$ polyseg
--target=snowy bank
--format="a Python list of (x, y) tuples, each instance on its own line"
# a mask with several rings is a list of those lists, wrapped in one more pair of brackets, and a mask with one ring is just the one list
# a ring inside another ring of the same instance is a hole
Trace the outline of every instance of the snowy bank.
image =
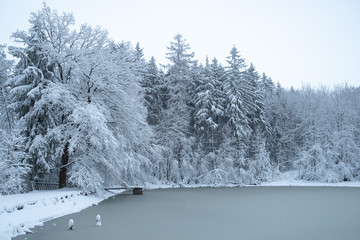
[(162, 189), (179, 188), (208, 188), (231, 187), (244, 187), (273, 186), (289, 186), (300, 187), (304, 186), (313, 187), (360, 187), (360, 182), (345, 182), (333, 183), (313, 182), (301, 180), (275, 180), (277, 181), (267, 182), (262, 183), (259, 185), (252, 185), (230, 184), (195, 184), (191, 185), (189, 184), (182, 184), (178, 185), (174, 184), (147, 184), (145, 189), (150, 190)]
[(29, 229), (37, 226), (41, 226), (45, 222), (55, 218), (80, 211), (91, 206), (96, 205), (100, 202), (122, 191), (118, 191), (113, 193), (106, 192), (104, 196), (84, 195), (79, 189), (60, 189), (62, 190), (44, 191), (36, 191), (28, 193), (4, 196), (0, 196), (0, 240), (9, 240), (13, 237), (32, 231)]
[(262, 183), (261, 186), (309, 186), (328, 187), (360, 187), (360, 182), (341, 182), (333, 183), (321, 182), (311, 181), (301, 180), (299, 177), (299, 172), (296, 170), (292, 171), (289, 171), (282, 173), (279, 174), (273, 181), (267, 182)]
[(262, 183), (260, 186), (300, 186), (327, 187), (360, 187), (360, 182), (343, 182), (333, 183), (313, 182), (301, 180), (278, 180), (278, 181)]

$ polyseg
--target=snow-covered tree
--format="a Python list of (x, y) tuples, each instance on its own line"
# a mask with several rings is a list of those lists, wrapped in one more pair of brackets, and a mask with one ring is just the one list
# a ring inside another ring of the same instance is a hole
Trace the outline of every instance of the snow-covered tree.
[(272, 179), (274, 171), (271, 165), (269, 155), (267, 151), (266, 146), (264, 139), (261, 134), (262, 133), (257, 133), (254, 138), (250, 144), (254, 146), (248, 146), (253, 148), (253, 156), (246, 158), (246, 162), (244, 168), (245, 176), (242, 177), (242, 181), (247, 184), (258, 184), (262, 182), (265, 182)]
[(5, 46), (0, 45), (0, 137), (0, 194), (5, 194), (20, 193), (26, 191), (27, 187), (25, 181), (25, 175), (29, 172), (30, 166), (26, 161), (24, 149), (24, 140), (20, 135), (16, 125), (14, 125), (11, 113), (8, 107), (9, 103), (8, 94), (8, 90), (6, 84), (8, 78), (10, 67), (12, 66), (12, 62), (6, 59), (4, 50)]
[(182, 155), (181, 153), (183, 148), (188, 148), (187, 144), (189, 143), (186, 138), (190, 133), (190, 126), (191, 112), (189, 106), (191, 102), (188, 89), (191, 87), (191, 71), (192, 59), (194, 55), (190, 50), (189, 44), (186, 41), (179, 33), (174, 37), (174, 41), (170, 42), (170, 46), (168, 49), (167, 57), (171, 63), (168, 67), (168, 71), (165, 78), (165, 85), (168, 91), (169, 98), (167, 99), (166, 108), (164, 109), (162, 119), (157, 129), (158, 133), (160, 136), (160, 143), (165, 145), (173, 152), (173, 156), (178, 163), (181, 178), (183, 175), (181, 167), (187, 165), (181, 161), (186, 161), (186, 159), (182, 159)]
[[(120, 177), (121, 170), (129, 172), (132, 168), (139, 169), (140, 164), (149, 164), (151, 131), (144, 121), (146, 112), (141, 102), (140, 78), (134, 71), (134, 60), (135, 52), (122, 45), (114, 48), (105, 31), (100, 28), (82, 25), (79, 30), (73, 30), (74, 20), (71, 14), (60, 15), (45, 5), (42, 10), (32, 14), (30, 22), (32, 25), (29, 32), (18, 32), (13, 35), (25, 44), (25, 48), (12, 48), (11, 53), (20, 59), (15, 76), (9, 83), (11, 87), (11, 105), (19, 120), (24, 124), (26, 132), (23, 132), (27, 142), (26, 150), (32, 158), (34, 179), (44, 179), (44, 175), (51, 171), (59, 174), (59, 187), (65, 187), (67, 177), (75, 184), (89, 191), (99, 191), (101, 185)], [(137, 179), (144, 179), (144, 176), (135, 176), (139, 171), (132, 170), (125, 178), (133, 182)]]
[(143, 52), (143, 48), (140, 47), (140, 43), (138, 41), (135, 48), (136, 59), (137, 58), (139, 60), (143, 58), (144, 54)]
[(212, 66), (207, 62), (202, 75), (200, 79), (199, 85), (196, 90), (195, 107), (195, 128), (198, 132), (200, 140), (206, 153), (209, 152), (213, 152), (218, 146), (220, 136), (218, 136), (218, 130), (220, 123), (220, 121), (223, 116), (224, 111), (223, 106), (223, 100), (221, 88), (221, 79), (218, 79), (215, 74), (218, 67), (216, 59), (214, 59)]
[(244, 59), (240, 57), (239, 53), (236, 47), (234, 46), (231, 51), (227, 61), (229, 65), (226, 69), (227, 78), (224, 83), (224, 89), (227, 100), (226, 99), (225, 114), (228, 119), (228, 124), (231, 129), (232, 135), (236, 138), (238, 142), (249, 134), (250, 130), (249, 123), (247, 116), (249, 109), (255, 105), (253, 103), (249, 102), (251, 93), (248, 88), (247, 84), (245, 80), (246, 78), (245, 67), (246, 67)]
[(179, 33), (174, 37), (174, 41), (170, 42), (170, 46), (168, 49), (167, 57), (170, 62), (166, 76), (165, 84), (167, 85), (169, 92), (168, 108), (166, 109), (168, 120), (171, 124), (171, 129), (169, 129), (176, 138), (184, 136), (189, 133), (190, 111), (188, 107), (190, 100), (188, 89), (191, 84), (190, 72), (194, 54), (193, 52), (189, 52), (190, 50), (189, 44), (186, 41)]
[(147, 108), (147, 121), (149, 125), (158, 125), (160, 120), (162, 109), (163, 111), (163, 80), (161, 75), (156, 65), (154, 57), (153, 56), (147, 66), (145, 75), (142, 82), (142, 87), (145, 88), (144, 95), (145, 100), (145, 104)]
[(278, 87), (276, 91), (277, 100), (274, 99), (273, 105), (270, 105), (271, 114), (267, 115), (271, 118), (271, 123), (273, 134), (272, 140), (270, 140), (270, 151), (276, 162), (280, 163), (280, 169), (285, 170), (292, 166), (288, 164), (293, 162), (295, 169), (299, 169), (299, 177), (308, 180), (335, 182), (347, 180), (353, 180), (357, 178), (359, 174), (359, 165), (357, 160), (359, 152), (359, 144), (356, 137), (357, 129), (356, 95), (354, 89), (346, 87), (335, 88), (332, 92), (325, 88), (315, 90), (308, 86), (298, 90), (291, 89), (287, 91)]
[(19, 131), (14, 130), (10, 131), (5, 131), (0, 129), (0, 136), (1, 134), (0, 143), (0, 194), (10, 194), (21, 193), (27, 191), (27, 185), (26, 187), (25, 177), (28, 173), (30, 169), (30, 165), (26, 162), (25, 153), (23, 147), (24, 145), (22, 141), (25, 140), (20, 136)]
[[(252, 63), (250, 66), (245, 73), (246, 88), (248, 93), (247, 95), (248, 99), (246, 101), (251, 103), (247, 109), (247, 115), (250, 131), (246, 139), (245, 162), (243, 168), (244, 176), (242, 176), (242, 182), (249, 184), (257, 184), (269, 180), (273, 174), (273, 168), (270, 161), (270, 157), (266, 145), (266, 136), (272, 132), (265, 111), (266, 106), (264, 100), (266, 93), (266, 86), (262, 85), (260, 81), (260, 77)], [(264, 74), (263, 76), (264, 80), (266, 77)]]
[(271, 78), (266, 75), (267, 74), (263, 73), (260, 79), (260, 85), (262, 90), (265, 91), (265, 96), (267, 97), (274, 93), (275, 91), (275, 86)]
[(116, 165), (116, 150), (119, 143), (107, 125), (106, 117), (104, 114), (105, 110), (96, 104), (92, 103), (76, 107), (73, 112), (69, 117), (71, 133), (71, 137), (69, 141), (69, 153), (70, 162), (67, 164), (70, 166), (69, 171), (70, 181), (76, 185), (90, 191), (100, 191), (105, 182), (105, 175), (109, 172), (115, 171), (120, 168)]
[(9, 72), (10, 69), (12, 65), (12, 61), (6, 60), (6, 58), (4, 50), (5, 46), (1, 45), (0, 46), (0, 129), (11, 129), (13, 124), (13, 120), (10, 112), (8, 108), (8, 92), (7, 88), (5, 84), (8, 78)]
[(265, 110), (266, 116), (270, 126), (269, 130), (266, 134), (267, 149), (269, 152), (271, 161), (273, 165), (278, 167), (282, 171), (286, 171), (290, 169), (294, 160), (298, 157), (299, 152), (300, 136), (296, 133), (301, 130), (297, 127), (300, 120), (299, 116), (297, 114), (298, 105), (291, 105), (299, 100), (298, 96), (296, 92), (289, 93), (278, 84), (275, 92), (267, 97), (265, 102), (266, 106)]
[(359, 143), (356, 143), (353, 129), (347, 128), (340, 132), (335, 131), (332, 136), (330, 142), (329, 147), (327, 151), (327, 160), (335, 165), (331, 167), (333, 167), (337, 174), (336, 181), (351, 181), (358, 180), (360, 175), (360, 160), (359, 162), (360, 154), (360, 148)]
[(22, 124), (22, 134), (26, 137), (25, 144), (26, 145), (25, 150), (28, 153), (29, 161), (33, 166), (32, 171), (34, 180), (44, 180), (44, 174), (50, 171), (49, 159), (50, 145), (44, 138), (49, 127), (52, 127), (54, 120), (47, 110), (46, 106), (39, 105), (37, 101), (41, 99), (41, 93), (46, 87), (50, 81), (44, 78), (42, 71), (38, 68), (34, 66), (27, 66), (20, 75), (16, 75), (6, 83), (12, 87), (9, 93), (9, 108), (13, 111), (14, 115)]
[(308, 180), (317, 180), (319, 181), (324, 180), (325, 175), (330, 173), (330, 178), (326, 178), (330, 181), (333, 181), (333, 173), (329, 171), (332, 166), (332, 164), (327, 161), (325, 154), (320, 144), (316, 144), (307, 151), (303, 151), (301, 156), (300, 156), (299, 160), (295, 161), (295, 165), (299, 171), (300, 178)]
[(264, 105), (265, 90), (261, 88), (260, 81), (260, 77), (257, 72), (253, 64), (250, 65), (246, 72), (246, 79), (248, 87), (248, 91), (250, 91), (249, 96), (252, 98), (247, 101), (254, 103), (254, 108), (249, 108), (253, 111), (248, 111), (249, 125), (253, 133), (254, 132), (260, 131), (264, 132), (268, 130), (268, 123), (265, 114), (265, 103)]
[(360, 159), (359, 123), (358, 119), (360, 115), (359, 101), (360, 97), (359, 91), (346, 85), (342, 87), (336, 86), (330, 97), (331, 101), (328, 107), (327, 115), (332, 116), (332, 124), (324, 125), (332, 130), (330, 137), (325, 139), (329, 141), (328, 148), (329, 157), (336, 165), (337, 173), (339, 174), (338, 181), (346, 181), (359, 179), (360, 173), (360, 164), (359, 157)]
[[(43, 9), (35, 13), (32, 13), (29, 21), (31, 26), (28, 32), (22, 31), (17, 31), (13, 35), (16, 41), (24, 44), (24, 47), (10, 47), (10, 52), (13, 56), (20, 59), (16, 67), (14, 76), (8, 83), (12, 88), (10, 92), (11, 103), (10, 106), (24, 127), (23, 135), (26, 139), (26, 146), (25, 151), (29, 153), (30, 161), (33, 165), (31, 179), (38, 180), (44, 180), (45, 176), (57, 164), (50, 162), (55, 149), (54, 142), (48, 141), (47, 134), (49, 130), (63, 123), (66, 116), (62, 114), (63, 110), (61, 107), (56, 107), (56, 113), (53, 106), (62, 102), (53, 102), (51, 98), (46, 95), (52, 93), (46, 89), (56, 83), (67, 84), (72, 76), (73, 65), (67, 63), (76, 58), (74, 52), (67, 51), (70, 47), (75, 48), (79, 43), (74, 40), (80, 37), (75, 32), (71, 32), (70, 26), (74, 24), (74, 17), (70, 14), (59, 15), (44, 4)], [(47, 97), (49, 101), (44, 101)], [(67, 107), (73, 107), (68, 104)], [(84, 45), (87, 43), (83, 41)]]
[[(122, 177), (131, 183), (140, 183), (151, 178), (151, 166), (158, 153), (155, 152), (157, 145), (154, 141), (154, 136), (152, 130), (146, 122), (147, 112), (143, 100), (143, 96), (141, 93), (141, 85), (136, 72), (134, 72), (128, 62), (121, 61), (118, 57), (118, 51), (112, 53), (114, 65), (108, 64), (110, 73), (113, 71), (116, 77), (113, 81), (112, 75), (108, 75), (108, 80), (113, 82), (109, 89), (103, 93), (109, 92), (114, 95), (109, 95), (110, 102), (104, 105), (109, 107), (112, 113), (110, 122), (113, 122), (112, 129), (114, 130), (116, 137), (120, 142), (120, 153), (123, 157), (124, 162), (122, 162), (124, 169)], [(129, 49), (128, 54), (132, 54), (134, 51)]]

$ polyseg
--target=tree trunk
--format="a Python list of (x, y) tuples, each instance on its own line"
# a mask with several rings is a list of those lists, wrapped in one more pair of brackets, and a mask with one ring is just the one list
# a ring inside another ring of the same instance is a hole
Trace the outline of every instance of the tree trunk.
[(59, 188), (64, 188), (66, 187), (67, 175), (67, 165), (69, 161), (69, 143), (68, 141), (65, 145), (63, 152), (61, 163), (61, 167), (59, 175)]

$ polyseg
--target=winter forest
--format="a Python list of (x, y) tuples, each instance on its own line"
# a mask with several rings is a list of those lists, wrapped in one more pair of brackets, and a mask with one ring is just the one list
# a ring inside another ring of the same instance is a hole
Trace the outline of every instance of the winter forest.
[[(78, 186), (89, 192), (99, 192), (106, 186), (133, 185), (146, 183), (197, 184), (226, 184), (253, 185), (272, 180), (285, 171), (297, 171), (299, 178), (310, 181), (335, 182), (360, 180), (360, 88), (345, 84), (331, 88), (325, 87), (315, 89), (306, 85), (301, 89), (285, 89), (264, 73), (259, 73), (253, 63), (248, 63), (237, 47), (231, 46), (224, 66), (216, 59), (206, 59), (202, 65), (195, 59), (189, 43), (180, 33), (170, 40), (166, 54), (169, 63), (163, 66), (153, 58), (147, 62), (140, 44), (133, 45), (128, 42), (116, 43), (109, 38), (106, 30), (84, 24), (76, 29), (74, 15), (58, 12), (45, 5), (42, 9), (30, 15), (31, 28), (26, 31), (15, 31), (12, 36), (18, 46), (0, 46), (0, 191), (2, 195), (28, 191), (31, 181), (53, 183), (58, 183), (59, 187)], [(7, 59), (6, 52), (15, 60)]]

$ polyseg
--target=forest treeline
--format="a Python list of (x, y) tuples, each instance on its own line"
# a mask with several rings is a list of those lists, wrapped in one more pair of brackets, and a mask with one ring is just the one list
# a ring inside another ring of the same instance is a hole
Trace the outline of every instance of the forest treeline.
[[(200, 65), (185, 38), (178, 33), (170, 43), (166, 54), (169, 64), (161, 67), (154, 58), (147, 62), (139, 43), (134, 47), (128, 42), (116, 43), (109, 38), (106, 31), (100, 28), (83, 25), (76, 29), (73, 14), (60, 14), (45, 5), (42, 9), (31, 14), (29, 31), (15, 31), (12, 36), (18, 46), (0, 47), (0, 193), (7, 194), (26, 191), (30, 181), (59, 183), (59, 187), (78, 186), (89, 192), (100, 192), (103, 187), (123, 184), (164, 183), (187, 184), (257, 184), (274, 179), (281, 171), (297, 170), (299, 178), (312, 181), (334, 182), (359, 180), (360, 160), (360, 88), (345, 85), (316, 89), (307, 86), (299, 90), (283, 88), (264, 73), (260, 75), (253, 64), (248, 65), (235, 46), (230, 51), (223, 67), (215, 57)], [(6, 58), (6, 49), (17, 61), (11, 61)]]

